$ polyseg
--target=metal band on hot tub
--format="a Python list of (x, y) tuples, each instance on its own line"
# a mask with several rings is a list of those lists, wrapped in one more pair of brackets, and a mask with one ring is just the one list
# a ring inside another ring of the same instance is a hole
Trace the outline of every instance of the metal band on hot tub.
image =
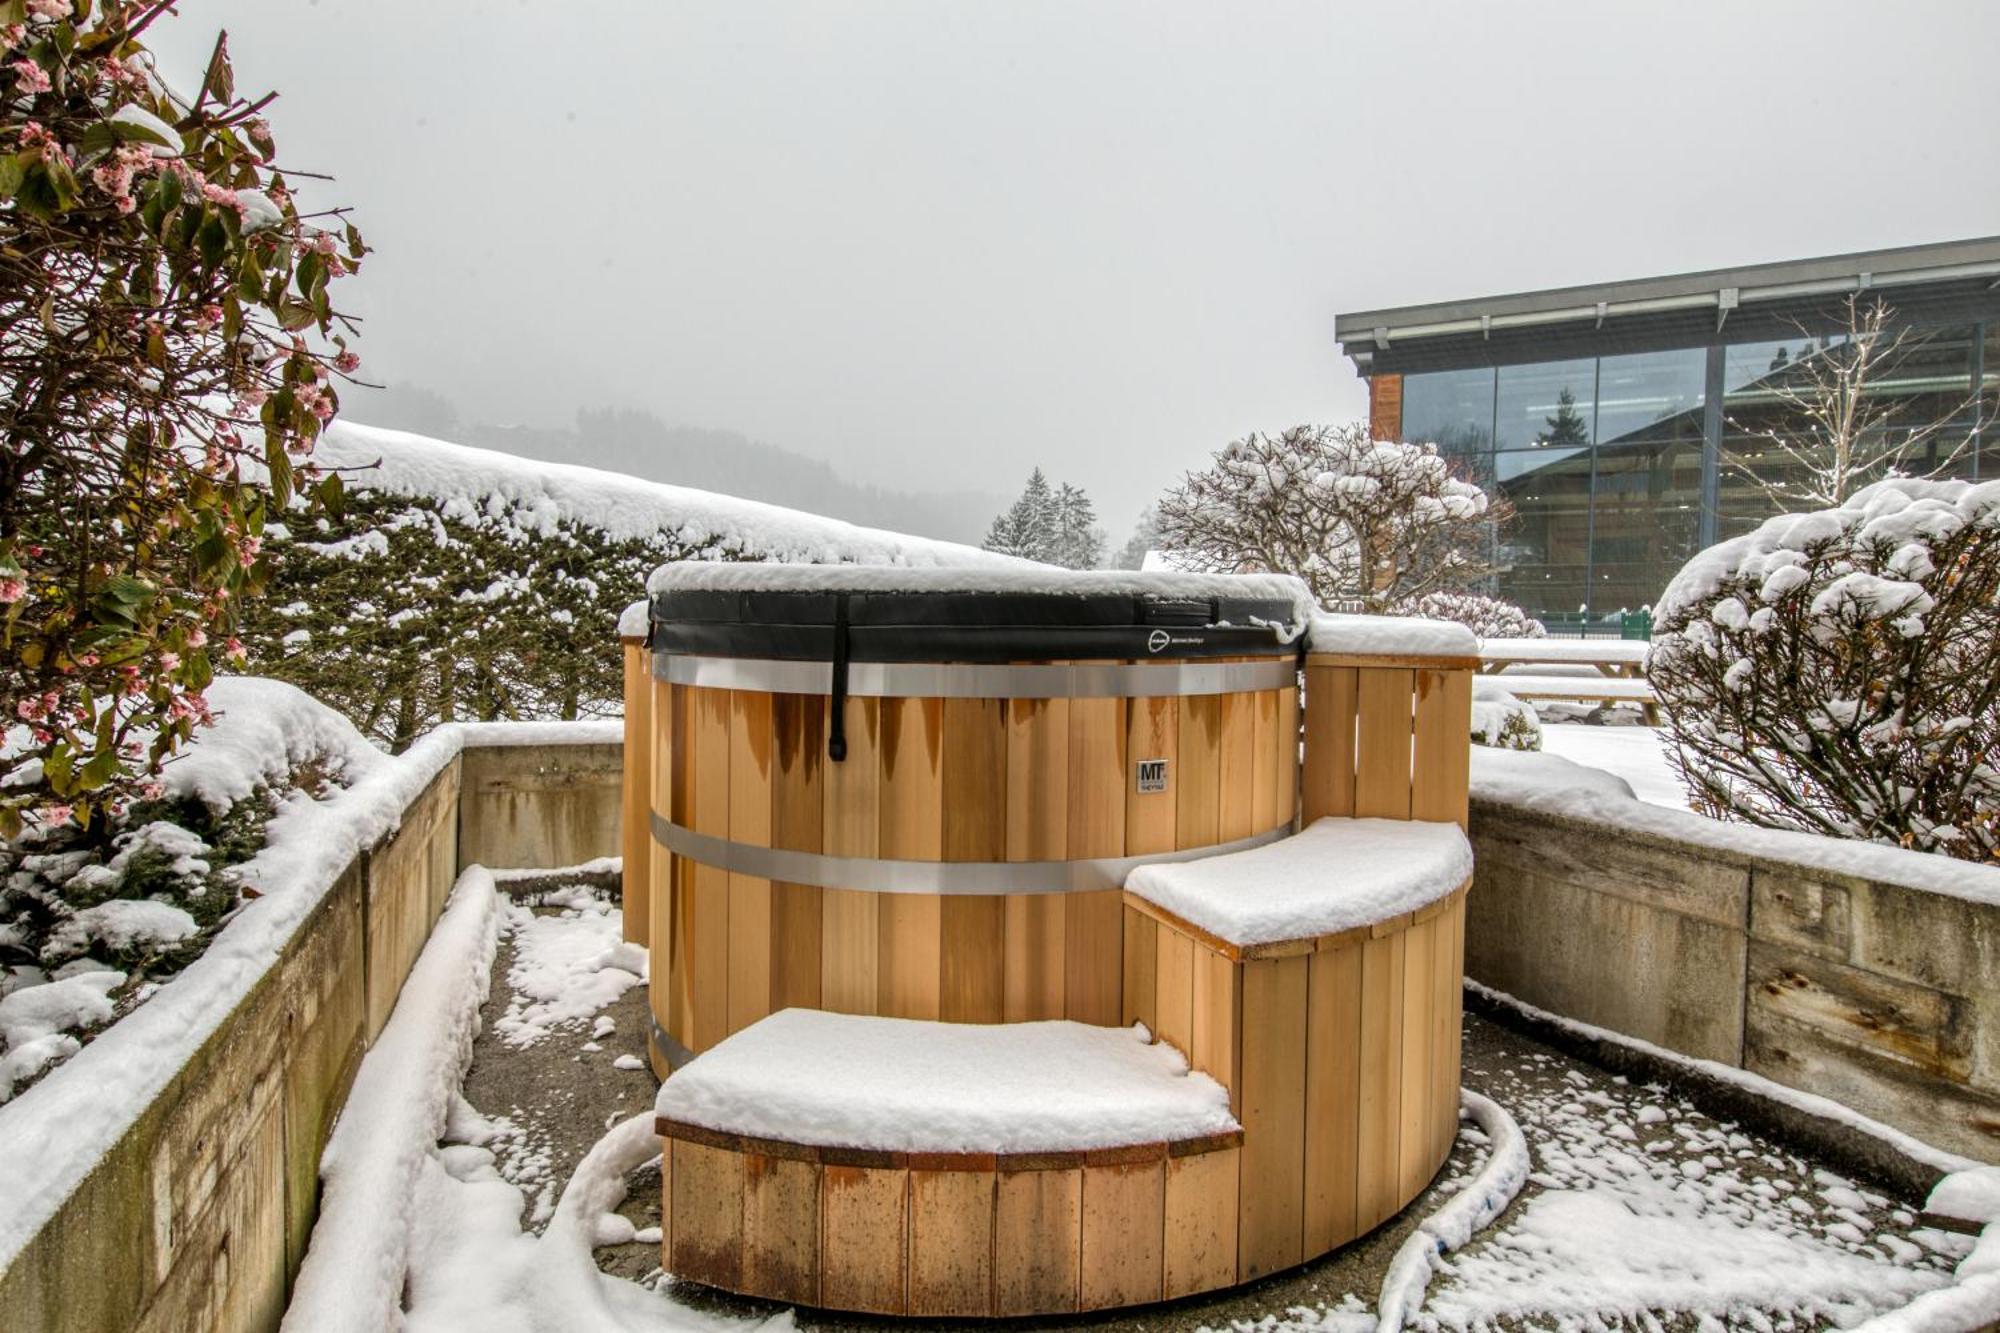
[[(847, 694), (858, 697), (1058, 699), (1176, 697), (1273, 690), (1296, 684), (1297, 659), (1287, 656), (1251, 662), (1180, 661), (1155, 663), (999, 664), (957, 664), (849, 662)], [(820, 661), (709, 657), (656, 653), (653, 658), (654, 677), (673, 684), (787, 694), (831, 694), (833, 665)]]
[(959, 895), (1002, 895), (1079, 892), (1121, 888), (1130, 871), (1145, 864), (1183, 861), (1251, 849), (1277, 840), (1293, 832), (1290, 822), (1245, 838), (1204, 847), (1128, 857), (1010, 862), (946, 862), (834, 856), (747, 844), (698, 832), (669, 822), (656, 812), (652, 814), (653, 838), (673, 853), (703, 865), (751, 877), (786, 883), (875, 892)]

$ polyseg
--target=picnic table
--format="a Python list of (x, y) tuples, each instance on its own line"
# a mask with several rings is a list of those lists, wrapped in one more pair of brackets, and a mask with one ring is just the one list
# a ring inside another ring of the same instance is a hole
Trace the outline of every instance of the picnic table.
[(1649, 645), (1643, 641), (1534, 638), (1488, 638), (1480, 643), (1481, 674), (1498, 678), (1507, 691), (1521, 699), (1570, 700), (1586, 702), (1639, 704), (1649, 726), (1659, 723), (1657, 695), (1644, 675), (1644, 661)]

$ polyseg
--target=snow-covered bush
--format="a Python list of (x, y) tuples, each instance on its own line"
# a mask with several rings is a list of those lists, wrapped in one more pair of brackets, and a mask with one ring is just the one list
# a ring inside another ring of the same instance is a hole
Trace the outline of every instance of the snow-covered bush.
[(1395, 608), (1396, 614), (1453, 621), (1468, 626), (1479, 638), (1544, 638), (1547, 634), (1545, 625), (1512, 602), (1475, 592), (1433, 591)]
[(266, 496), (283, 501), (297, 486), (331, 497), (338, 484), (314, 479), (309, 457), (322, 424), (338, 407), (333, 382), (357, 368), (327, 286), (356, 267), (366, 247), (335, 212), (301, 216), (280, 170), (262, 105), (236, 96), (227, 51), (219, 40), (198, 88), (185, 99), (160, 84), (141, 38), (171, 7), (150, 0), (0, 2), (0, 511), (0, 709), (21, 726), (0, 749), (0, 833), (14, 833), (29, 814), (48, 826), (99, 819), (132, 794), (206, 717), (212, 654), (226, 648), (237, 602), (264, 579), (259, 547)]
[(197, 957), (208, 938), (242, 901), (242, 888), (230, 871), (264, 848), (270, 824), (298, 802), (323, 799), (384, 759), (346, 721), (288, 685), (247, 678), (223, 678), (211, 688), (216, 722), (164, 766), (157, 788), (90, 832), (75, 824), (37, 824), (0, 847), (0, 1100), (79, 1047), (76, 1032), (106, 1022)]
[(710, 539), (661, 534), (651, 541), (612, 537), (588, 523), (543, 514), (504, 497), (458, 502), (355, 487), (340, 514), (322, 514), (271, 526), (266, 537), (274, 572), (265, 597), (246, 612), (243, 633), (250, 670), (297, 684), (395, 752), (443, 721), (614, 716), (622, 711), (622, 659), (615, 650), (618, 615), (655, 566), (667, 560), (743, 558), (741, 552)]
[(1772, 827), (1890, 843), (1979, 861), (2000, 856), (2000, 533), (2000, 484), (1891, 479), (1866, 487), (1837, 508), (1780, 517), (1697, 555), (1671, 582), (1658, 608), (1647, 670), (1672, 725), (1673, 757), (1698, 810)]
[(1223, 448), (1207, 468), (1190, 473), (1159, 502), (1161, 543), (1190, 566), (1224, 572), (1276, 571), (1300, 576), (1322, 604), (1383, 614), (1434, 591), (1474, 587), (1492, 571), (1487, 557), (1493, 525), (1506, 517), (1505, 506), (1459, 475), (1433, 445), (1374, 440), (1363, 423), (1333, 427), (1300, 425), (1273, 437), (1254, 433)]
[(1539, 717), (1533, 707), (1511, 694), (1500, 681), (1474, 676), (1471, 718), (1471, 739), (1474, 744), (1493, 748), (1537, 751), (1542, 748), (1542, 731)]

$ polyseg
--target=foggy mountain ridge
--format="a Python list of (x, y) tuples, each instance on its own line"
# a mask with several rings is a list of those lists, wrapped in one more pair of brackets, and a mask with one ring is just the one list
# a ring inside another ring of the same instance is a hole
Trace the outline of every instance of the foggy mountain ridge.
[(571, 428), (460, 422), (446, 400), (416, 387), (399, 385), (357, 404), (355, 419), (369, 424), (410, 431), (537, 460), (580, 465), (807, 511), (866, 526), (979, 545), (994, 515), (1007, 506), (1006, 497), (972, 490), (925, 492), (892, 490), (844, 479), (832, 465), (728, 429), (668, 424), (648, 411), (632, 409), (581, 409)]

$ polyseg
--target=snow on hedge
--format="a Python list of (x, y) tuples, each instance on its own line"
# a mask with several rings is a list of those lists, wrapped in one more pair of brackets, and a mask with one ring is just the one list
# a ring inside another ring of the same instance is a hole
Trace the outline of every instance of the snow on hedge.
[(564, 520), (595, 527), (614, 539), (648, 540), (665, 534), (694, 544), (712, 540), (778, 561), (920, 565), (1020, 566), (1024, 563), (966, 545), (873, 529), (774, 505), (578, 466), (546, 462), (336, 419), (315, 447), (314, 462), (325, 468), (365, 469), (348, 473), (349, 485), (438, 501), (446, 512), (506, 511), (514, 525), (547, 536)]
[(1194, 1072), (1171, 1045), (1152, 1042), (1144, 1027), (1107, 1028), (1060, 1020), (991, 1025), (943, 1023), (788, 1008), (732, 1035), (666, 1080), (655, 1103), (659, 1116), (711, 1129), (799, 1143), (889, 1151), (1007, 1153), (1083, 1150), (1198, 1137), (1237, 1130), (1226, 1090), (1206, 1074)]
[(1373, 924), (1422, 908), (1454, 891), (1470, 877), (1474, 858), (1465, 834), (1456, 824), (1413, 820), (1325, 817), (1298, 834), (1253, 849), (1187, 861), (1145, 864), (1130, 872), (1127, 891), (1235, 945), (1248, 946), (1315, 937)]
[(324, 777), (349, 786), (388, 760), (344, 717), (295, 686), (278, 680), (248, 677), (218, 677), (206, 692), (215, 717), (214, 725), (198, 731), (191, 745), (164, 766), (161, 781), (168, 795), (196, 798), (218, 814), (262, 787), (284, 787), (296, 771), (309, 764), (320, 768)]

